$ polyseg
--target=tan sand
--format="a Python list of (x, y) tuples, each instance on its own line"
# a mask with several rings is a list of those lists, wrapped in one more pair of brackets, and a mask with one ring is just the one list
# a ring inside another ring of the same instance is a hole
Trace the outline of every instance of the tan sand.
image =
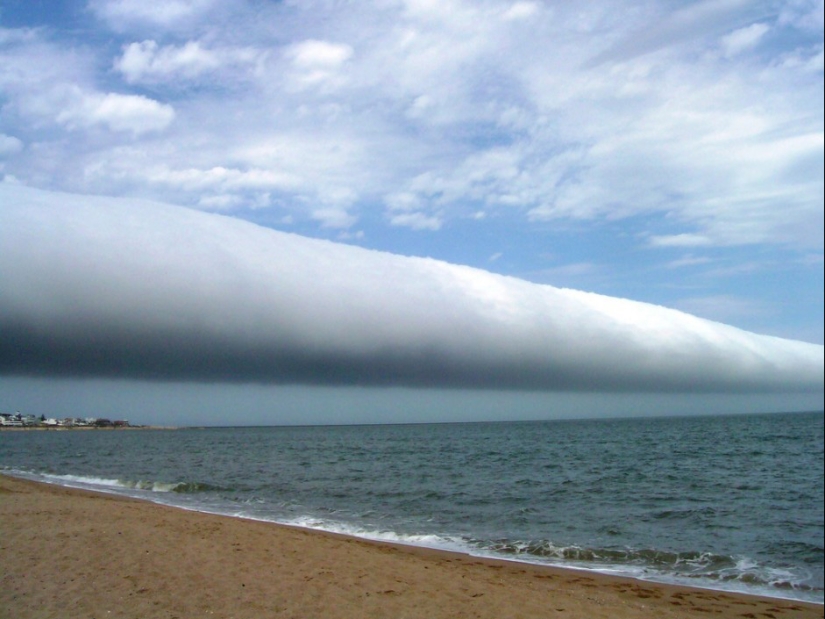
[(823, 617), (823, 606), (642, 582), (584, 572), (477, 559), (464, 555), (368, 542), (351, 538), (247, 520), (196, 513), (140, 501), (46, 485), (0, 476), (0, 619), (45, 618), (252, 618), (283, 617), (309, 619), (360, 618), (563, 618), (570, 619), (693, 618), (803, 619)]

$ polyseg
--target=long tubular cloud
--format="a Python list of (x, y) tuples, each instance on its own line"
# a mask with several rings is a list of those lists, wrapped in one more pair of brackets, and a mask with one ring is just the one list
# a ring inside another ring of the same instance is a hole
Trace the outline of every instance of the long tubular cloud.
[(654, 305), (537, 284), (431, 259), (399, 256), (275, 231), (231, 218), (156, 203), (53, 193), (0, 183), (0, 374), (13, 375), (89, 376), (165, 380), (357, 385), (384, 385), (537, 390), (651, 392), (814, 392), (823, 390), (823, 346), (755, 334)]

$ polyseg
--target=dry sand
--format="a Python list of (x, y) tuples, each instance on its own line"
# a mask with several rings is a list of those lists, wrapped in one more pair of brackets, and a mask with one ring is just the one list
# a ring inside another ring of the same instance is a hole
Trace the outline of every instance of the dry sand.
[(823, 606), (656, 584), (583, 572), (477, 559), (464, 555), (384, 544), (259, 522), (191, 512), (130, 499), (46, 485), (0, 476), (0, 619), (45, 618), (251, 618), (284, 617), (309, 619), (360, 618), (579, 618), (584, 619), (677, 618), (823, 618)]

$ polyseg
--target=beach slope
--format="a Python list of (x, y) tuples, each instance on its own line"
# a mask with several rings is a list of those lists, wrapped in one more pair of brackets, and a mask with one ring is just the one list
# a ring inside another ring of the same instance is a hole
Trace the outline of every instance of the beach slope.
[(823, 617), (823, 606), (655, 584), (589, 573), (478, 559), (463, 555), (385, 544), (266, 523), (192, 512), (149, 503), (0, 476), (0, 617), (27, 618), (231, 618), (456, 618), (534, 618), (597, 619), (669, 618), (806, 619)]

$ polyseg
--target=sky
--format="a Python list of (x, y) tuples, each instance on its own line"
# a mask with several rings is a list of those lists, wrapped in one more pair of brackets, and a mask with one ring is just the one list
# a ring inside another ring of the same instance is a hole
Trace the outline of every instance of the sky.
[(823, 404), (823, 2), (807, 0), (603, 1), (587, 3), (423, 0), (366, 2), (235, 0), (2, 1), (0, 14), (0, 411), (127, 418), (134, 422), (175, 424), (362, 423), (822, 410)]

